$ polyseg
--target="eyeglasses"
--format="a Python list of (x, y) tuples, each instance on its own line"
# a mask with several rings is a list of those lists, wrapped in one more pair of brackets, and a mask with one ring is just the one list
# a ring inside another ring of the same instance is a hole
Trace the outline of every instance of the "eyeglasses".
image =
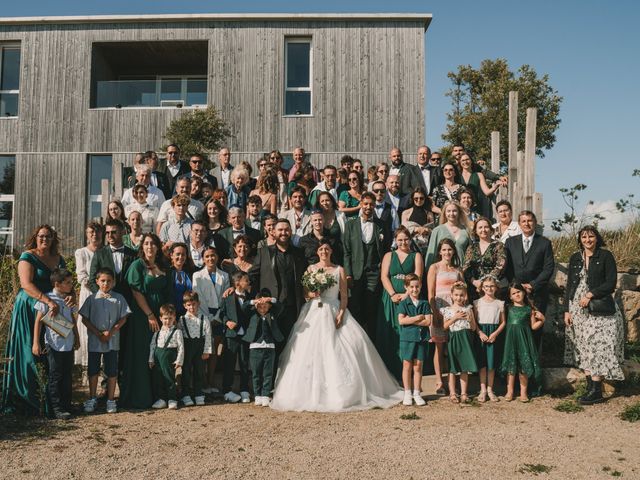
[(201, 160), (191, 160), (190, 163), (197, 164), (201, 164), (204, 162)]
[(386, 189), (373, 189), (373, 192), (376, 193), (385, 193), (386, 191)]
[(431, 157), (431, 160), (435, 162), (439, 162), (443, 159), (440, 157)]

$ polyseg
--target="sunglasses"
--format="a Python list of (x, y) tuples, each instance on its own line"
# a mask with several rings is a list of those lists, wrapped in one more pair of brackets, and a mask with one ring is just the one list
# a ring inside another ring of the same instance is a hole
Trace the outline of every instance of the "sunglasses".
[(351, 182), (356, 182), (360, 180), (357, 178), (349, 178), (348, 181)]
[(197, 161), (191, 160), (190, 163), (197, 164), (201, 164), (204, 162), (201, 160), (195, 160)]
[(386, 192), (386, 189), (373, 189), (373, 192), (376, 193), (382, 193)]
[(413, 200), (416, 201), (424, 201), (425, 199), (426, 198), (421, 196), (419, 197), (414, 197)]

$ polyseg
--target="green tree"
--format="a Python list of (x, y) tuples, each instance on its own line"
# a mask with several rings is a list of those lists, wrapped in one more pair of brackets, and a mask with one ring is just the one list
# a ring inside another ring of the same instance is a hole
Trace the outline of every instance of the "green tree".
[(168, 143), (175, 143), (180, 147), (182, 157), (187, 158), (195, 153), (204, 154), (218, 150), (224, 145), (226, 140), (232, 136), (227, 124), (221, 117), (218, 111), (213, 106), (209, 106), (205, 109), (198, 109), (186, 111), (182, 116), (172, 121), (166, 131), (164, 138), (168, 140)]
[[(462, 142), (469, 151), (478, 158), (489, 159), (491, 152), (491, 131), (499, 131), (501, 136), (501, 158), (506, 159), (508, 155), (508, 113), (509, 91), (518, 91), (518, 131), (524, 133), (526, 121), (526, 108), (533, 107), (538, 109), (537, 116), (536, 156), (544, 157), (544, 151), (552, 148), (556, 140), (555, 133), (560, 123), (559, 113), (562, 100), (557, 91), (550, 86), (548, 75), (539, 76), (531, 66), (524, 64), (515, 73), (511, 71), (505, 59), (487, 60), (481, 62), (480, 66), (477, 70), (470, 65), (459, 65), (457, 72), (449, 72), (448, 76), (452, 83), (452, 88), (445, 94), (451, 98), (452, 110), (448, 115), (447, 131), (442, 136), (443, 140), (451, 144)], [(524, 135), (519, 135), (518, 150), (524, 150)]]
[[(564, 203), (568, 208), (568, 212), (564, 213), (563, 217), (553, 221), (550, 225), (553, 231), (566, 233), (573, 237), (575, 237), (579, 231), (584, 225), (592, 224), (597, 227), (598, 222), (606, 218), (599, 213), (589, 214), (584, 212), (578, 215), (577, 208), (577, 203), (579, 196), (579, 192), (583, 192), (587, 189), (587, 185), (583, 184), (577, 184), (570, 188), (560, 188)], [(591, 199), (587, 204), (592, 205), (595, 204)]]

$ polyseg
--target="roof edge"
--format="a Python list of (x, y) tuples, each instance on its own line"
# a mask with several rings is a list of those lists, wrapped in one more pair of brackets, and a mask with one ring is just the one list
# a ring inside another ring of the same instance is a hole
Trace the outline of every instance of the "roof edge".
[(205, 13), (201, 14), (152, 14), (130, 15), (100, 15), (78, 16), (0, 17), (0, 25), (66, 24), (97, 23), (165, 23), (178, 21), (183, 22), (210, 21), (250, 21), (257, 20), (312, 21), (347, 20), (356, 21), (360, 20), (377, 21), (422, 21), (426, 31), (432, 19), (432, 13), (245, 13)]

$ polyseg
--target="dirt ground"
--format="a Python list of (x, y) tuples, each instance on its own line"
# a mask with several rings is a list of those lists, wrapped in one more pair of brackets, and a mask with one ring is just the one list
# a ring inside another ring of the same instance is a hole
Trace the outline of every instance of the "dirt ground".
[[(640, 400), (637, 396), (618, 397), (576, 413), (560, 413), (552, 408), (563, 400), (546, 396), (524, 405), (516, 401), (459, 406), (433, 396), (426, 407), (396, 406), (390, 409), (341, 414), (283, 413), (252, 405), (211, 403), (206, 406), (157, 411), (106, 413), (79, 416), (67, 422), (0, 417), (0, 478), (99, 478), (152, 479), (336, 478), (408, 479), (439, 478), (541, 478), (586, 479), (615, 477), (640, 478), (640, 424), (623, 421), (617, 417), (624, 407)], [(420, 418), (404, 419), (400, 416), (415, 413)]]

